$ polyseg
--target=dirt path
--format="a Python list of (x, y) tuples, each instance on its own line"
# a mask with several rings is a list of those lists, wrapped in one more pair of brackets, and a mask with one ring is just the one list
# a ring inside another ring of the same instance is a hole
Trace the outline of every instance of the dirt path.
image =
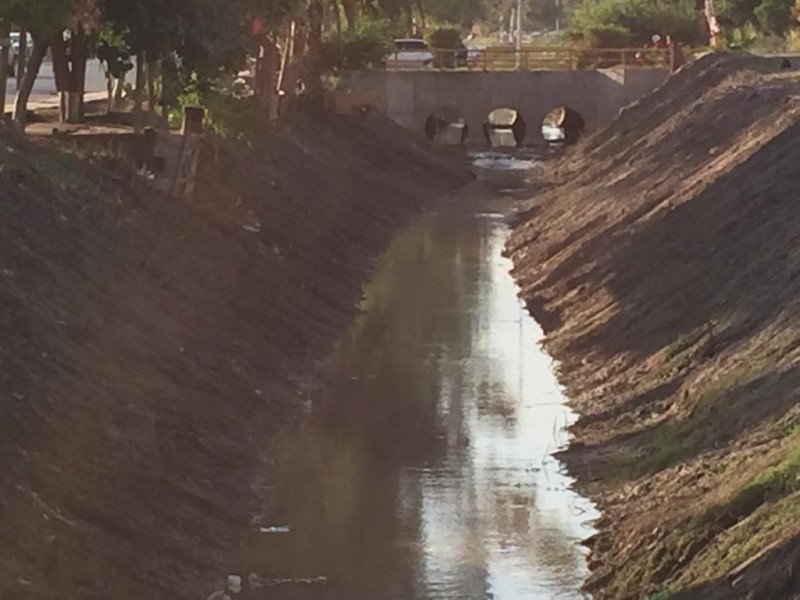
[(770, 60), (725, 58), (716, 54), (680, 72), (656, 92), (623, 112), (608, 129), (595, 135), (561, 161), (553, 171), (553, 189), (533, 202), (508, 245), (528, 307), (548, 329), (547, 349), (561, 362), (562, 380), (583, 417), (575, 428), (576, 442), (564, 458), (584, 489), (596, 498), (606, 513), (592, 548), (593, 575), (588, 586), (598, 599), (681, 598), (791, 598), (800, 588), (794, 565), (800, 557), (800, 410), (797, 401), (800, 384), (800, 270), (797, 154), (800, 135), (800, 85), (793, 74), (779, 74)]
[(263, 144), (220, 142), (207, 146), (197, 197), (188, 202), (157, 196), (118, 165), (92, 165), (50, 149), (33, 147), (7, 131), (0, 131), (3, 197), (0, 207), (0, 559), (0, 598), (205, 598), (249, 521), (255, 495), (251, 490), (269, 434), (296, 414), (321, 361), (352, 319), (363, 281), (394, 231), (435, 198), (469, 179), (457, 160), (438, 155), (386, 122), (298, 121)]

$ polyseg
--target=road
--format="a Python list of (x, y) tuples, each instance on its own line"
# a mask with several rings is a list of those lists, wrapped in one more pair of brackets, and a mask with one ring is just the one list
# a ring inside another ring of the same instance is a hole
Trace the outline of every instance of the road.
[[(59, 104), (55, 86), (52, 64), (49, 60), (43, 63), (30, 100), (31, 105), (42, 106)], [(106, 91), (106, 80), (98, 60), (94, 59), (89, 61), (87, 65), (86, 86), (87, 94), (96, 95)], [(17, 91), (17, 81), (16, 76), (8, 79), (8, 93), (5, 111), (13, 110), (14, 99)]]

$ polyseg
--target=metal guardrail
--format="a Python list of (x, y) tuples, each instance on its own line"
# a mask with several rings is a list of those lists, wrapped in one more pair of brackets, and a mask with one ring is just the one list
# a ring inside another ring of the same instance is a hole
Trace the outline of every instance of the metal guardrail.
[(388, 56), (387, 70), (476, 70), (485, 71), (590, 70), (617, 67), (670, 68), (673, 63), (673, 48), (583, 48), (552, 46), (525, 47), (521, 49), (502, 47), (490, 47), (483, 49), (426, 49), (401, 51)]

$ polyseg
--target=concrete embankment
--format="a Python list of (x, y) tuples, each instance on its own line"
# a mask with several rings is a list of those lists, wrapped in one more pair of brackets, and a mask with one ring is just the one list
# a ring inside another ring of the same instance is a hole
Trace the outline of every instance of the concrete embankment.
[(186, 201), (156, 195), (119, 165), (87, 162), (50, 148), (35, 147), (0, 129), (3, 198), (0, 207), (0, 598), (29, 598), (205, 598), (252, 515), (256, 494), (250, 487), (269, 434), (295, 415), (322, 360), (351, 321), (373, 261), (397, 229), (434, 198), (470, 179), (458, 162), (429, 151), (400, 129), (383, 121), (298, 121), (260, 143), (211, 141), (206, 147), (196, 197)]
[(552, 185), (525, 210), (508, 246), (525, 301), (547, 332), (546, 347), (560, 363), (560, 377), (582, 418), (574, 428), (575, 442), (563, 457), (583, 491), (595, 497), (604, 513), (592, 545), (590, 590), (596, 599), (672, 598), (781, 600), (800, 591), (800, 404), (800, 254), (797, 241), (800, 229), (798, 146), (800, 138), (800, 87), (794, 74), (777, 72), (775, 60), (708, 56), (681, 71), (558, 162), (551, 170)]

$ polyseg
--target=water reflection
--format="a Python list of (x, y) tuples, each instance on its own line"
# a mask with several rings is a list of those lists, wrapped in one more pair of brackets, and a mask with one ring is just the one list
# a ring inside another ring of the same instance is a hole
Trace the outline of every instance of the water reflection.
[[(581, 598), (578, 591), (587, 571), (578, 540), (590, 534), (591, 506), (566, 488), (569, 484), (549, 455), (564, 442), (562, 429), (570, 417), (550, 370), (550, 360), (538, 350), (539, 329), (522, 310), (501, 251), (508, 231), (496, 213), (453, 206), (451, 210), (426, 218), (399, 237), (383, 259), (365, 298), (363, 315), (333, 359), (326, 384), (315, 398), (311, 415), (301, 429), (284, 433), (274, 441), (273, 489), (261, 520), (265, 526), (290, 526), (289, 534), (258, 534), (242, 570), (258, 572), (262, 580), (276, 584), (250, 595), (259, 598), (360, 600)], [(301, 583), (300, 578), (328, 577), (327, 583)]]

